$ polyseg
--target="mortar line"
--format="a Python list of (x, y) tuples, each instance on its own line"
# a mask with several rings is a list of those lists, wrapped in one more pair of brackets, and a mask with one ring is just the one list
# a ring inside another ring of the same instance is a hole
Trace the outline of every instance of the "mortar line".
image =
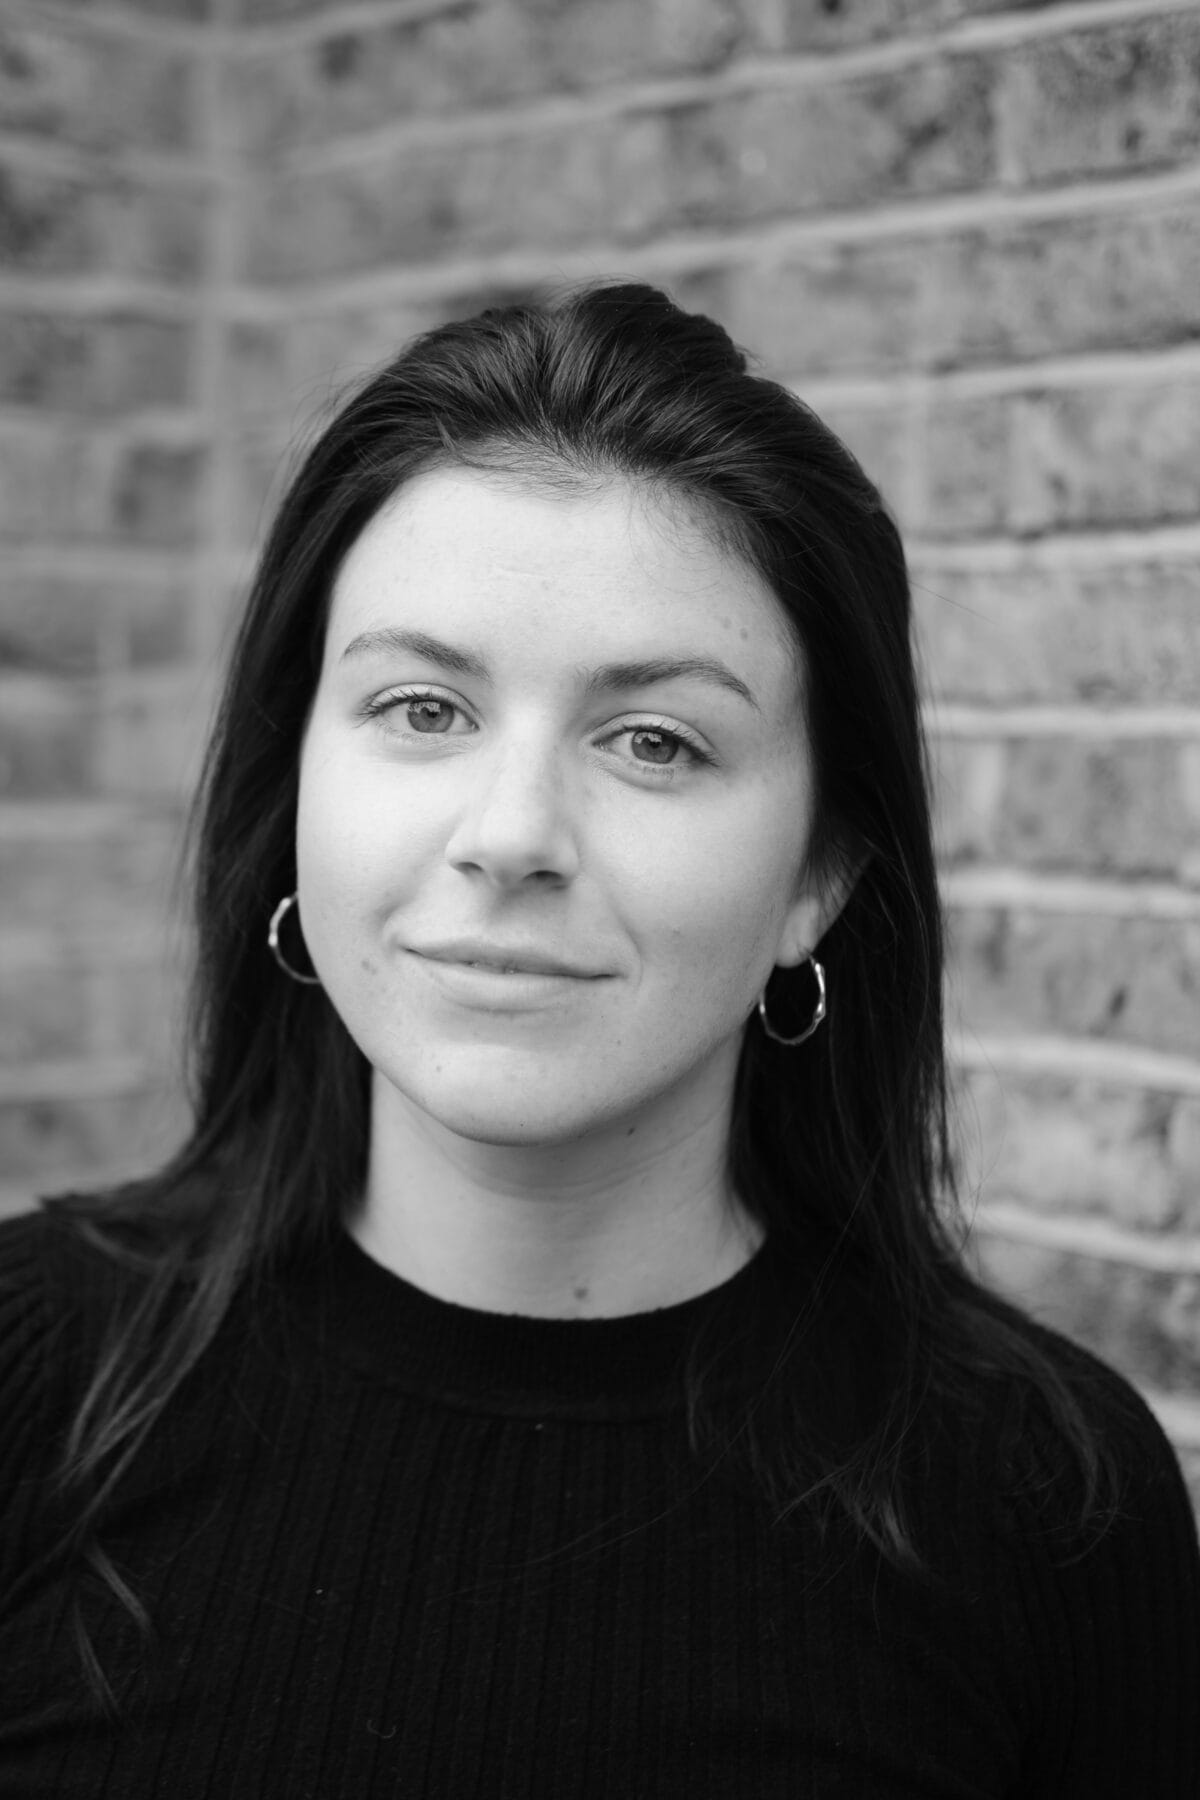
[(1006, 866), (947, 868), (940, 872), (939, 883), (944, 902), (953, 910), (986, 910), (1004, 908), (1041, 915), (1062, 914), (1182, 923), (1200, 922), (1200, 891), (1169, 883), (1132, 880), (1124, 882), (1085, 875), (1063, 876)]
[(483, 287), (559, 284), (603, 274), (653, 272), (660, 280), (726, 264), (750, 264), (756, 269), (806, 247), (921, 236), (1014, 223), (1041, 222), (1171, 206), (1200, 197), (1199, 162), (1182, 170), (1018, 192), (994, 190), (890, 201), (883, 205), (820, 212), (757, 223), (753, 226), (680, 232), (634, 243), (593, 242), (568, 251), (541, 247), (432, 260), (275, 287), (260, 283), (241, 283), (230, 298), (240, 314), (270, 322), (350, 307), (433, 300)]
[(188, 151), (173, 147), (130, 144), (100, 145), (74, 144), (47, 137), (36, 137), (0, 127), (0, 158), (9, 168), (18, 168), (97, 185), (97, 176), (122, 180), (132, 178), (152, 186), (192, 187), (198, 181), (194, 160)]
[(947, 1050), (952, 1064), (963, 1071), (1018, 1076), (1038, 1076), (1124, 1088), (1135, 1088), (1200, 1097), (1200, 1061), (1125, 1043), (1027, 1033), (1006, 1036), (966, 1031), (948, 1034)]
[(972, 1230), (1096, 1260), (1132, 1266), (1150, 1272), (1190, 1275), (1200, 1274), (1200, 1243), (1194, 1234), (1174, 1233), (1150, 1236), (1087, 1213), (1041, 1212), (1016, 1199), (981, 1199), (970, 1224)]
[(1016, 359), (1010, 363), (857, 375), (784, 375), (781, 380), (793, 392), (815, 405), (911, 406), (915, 396), (923, 396), (931, 406), (941, 399), (1011, 398), (1047, 390), (1088, 390), (1134, 386), (1146, 386), (1200, 376), (1200, 343), (1187, 342), (1135, 351), (1123, 346), (1109, 350)]
[[(411, 115), (320, 143), (276, 146), (289, 168), (335, 167), (414, 145), (451, 141), (457, 144), (591, 124), (646, 111), (660, 112), (772, 92), (791, 92), (924, 68), (933, 58), (956, 60), (986, 51), (1018, 48), (1025, 43), (1148, 19), (1186, 16), (1193, 0), (1095, 0), (1090, 4), (1057, 7), (1048, 12), (1018, 12), (993, 20), (957, 22), (943, 31), (809, 52), (764, 54), (752, 50), (713, 72), (666, 75), (567, 94), (549, 92), (480, 108), (465, 116), (455, 111)], [(278, 27), (242, 27), (239, 42), (245, 50), (279, 51)], [(345, 11), (339, 8), (334, 27), (324, 15), (325, 32), (306, 41), (315, 43), (346, 35)]]
[(912, 573), (924, 576), (944, 570), (1005, 573), (1054, 569), (1107, 569), (1121, 564), (1138, 567), (1162, 561), (1192, 561), (1200, 558), (1200, 524), (1164, 525), (1151, 523), (1142, 531), (1096, 529), (1050, 533), (1036, 539), (1001, 537), (941, 541), (910, 534), (905, 541)]
[(923, 711), (926, 730), (934, 739), (1064, 737), (1079, 741), (1144, 741), (1167, 739), (1189, 742), (1200, 739), (1200, 708), (1092, 707), (1061, 705), (1005, 706), (991, 707), (926, 700)]

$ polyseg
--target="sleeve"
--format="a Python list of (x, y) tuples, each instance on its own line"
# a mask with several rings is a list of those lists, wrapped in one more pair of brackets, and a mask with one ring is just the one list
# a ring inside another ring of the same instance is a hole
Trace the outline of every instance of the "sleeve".
[(1025, 1591), (1026, 1637), (1034, 1658), (1033, 1679), (1038, 1687), (1038, 1727), (1030, 1744), (1021, 1794), (1029, 1800), (1178, 1800), (1200, 1795), (1200, 1551), (1192, 1506), (1174, 1451), (1147, 1405), (1125, 1381), (1103, 1369), (1109, 1400), (1109, 1438), (1121, 1470), (1123, 1497), (1110, 1523), (1083, 1548), (1037, 1536)]

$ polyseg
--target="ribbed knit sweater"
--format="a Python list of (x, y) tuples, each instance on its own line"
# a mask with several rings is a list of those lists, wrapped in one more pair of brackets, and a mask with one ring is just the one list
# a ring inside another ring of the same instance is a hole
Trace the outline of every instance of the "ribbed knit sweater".
[(756, 1307), (767, 1251), (714, 1294), (652, 1313), (596, 1322), (532, 1319), (475, 1312), (430, 1297), (377, 1266), (348, 1238), (237, 1306), (121, 1486), (103, 1541), (154, 1617), (152, 1645), (101, 1589), (86, 1600), (94, 1640), (123, 1700), (124, 1722), (109, 1724), (90, 1702), (61, 1612), (66, 1577), (53, 1547), (64, 1522), (45, 1479), (125, 1274), (36, 1214), (0, 1227), (0, 1577), (11, 1592), (0, 1614), (0, 1795), (95, 1800), (373, 1800), (377, 1796), (735, 1800), (746, 1798), (1192, 1800), (1200, 1793), (1200, 1584), (1194, 1524), (1175, 1460), (1153, 1418), (1122, 1381), (1056, 1339), (1056, 1355), (1097, 1382), (1129, 1488), (1121, 1517), (1082, 1555), (1033, 1502), (998, 1498), (1008, 1396), (1000, 1390), (930, 1472), (926, 1511), (936, 1541), (937, 1585), (902, 1577), (844, 1527), (822, 1536), (804, 1505), (781, 1520), (748, 1483), (689, 1454), (680, 1382), (681, 1355), (707, 1310), (729, 1318)]

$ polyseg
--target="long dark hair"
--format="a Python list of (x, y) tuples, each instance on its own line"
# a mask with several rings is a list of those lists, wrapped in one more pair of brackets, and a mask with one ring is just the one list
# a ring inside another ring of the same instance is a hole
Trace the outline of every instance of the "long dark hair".
[[(967, 1369), (1019, 1371), (1041, 1398), (1093, 1505), (1103, 1465), (1082, 1411), (1050, 1362), (964, 1270), (949, 1207), (952, 1187), (942, 1009), (943, 950), (905, 564), (900, 538), (877, 490), (835, 435), (783, 387), (753, 374), (722, 328), (644, 285), (593, 286), (554, 304), (508, 305), (425, 334), (353, 394), (303, 460), (271, 528), (235, 649), (202, 783), (195, 851), (197, 954), (192, 1042), (195, 1125), (187, 1143), (154, 1177), (104, 1194), (55, 1202), (92, 1239), (147, 1271), (81, 1405), (68, 1446), (64, 1477), (77, 1498), (79, 1552), (118, 1586), (95, 1537), (106, 1500), (170, 1396), (213, 1338), (239, 1288), (331, 1235), (362, 1186), (368, 1131), (368, 1067), (323, 992), (284, 979), (265, 949), (266, 919), (295, 882), (294, 833), (300, 743), (319, 671), (331, 584), (346, 550), (387, 498), (417, 473), (440, 465), (500, 466), (552, 480), (622, 476), (682, 495), (766, 578), (790, 618), (806, 669), (806, 720), (816, 776), (815, 865), (862, 865), (847, 903), (820, 946), (832, 998), (828, 1024), (804, 1046), (786, 1050), (749, 1024), (740, 1060), (730, 1154), (734, 1190), (764, 1229), (784, 1278), (772, 1405), (756, 1408), (757, 1428), (705, 1407), (703, 1347), (691, 1369), (695, 1441), (737, 1439), (780, 1509), (808, 1500), (846, 1520), (898, 1565), (920, 1561), (905, 1489), (906, 1450), (931, 1393), (968, 1395)], [(781, 1018), (810, 1004), (795, 978), (776, 973), (769, 1000)]]

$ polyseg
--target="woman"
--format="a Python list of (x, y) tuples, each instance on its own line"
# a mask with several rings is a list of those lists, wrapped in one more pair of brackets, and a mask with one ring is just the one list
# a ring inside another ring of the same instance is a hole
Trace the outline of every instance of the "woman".
[(9, 1795), (1022, 1796), (1179, 1795), (1200, 1791), (1200, 1591), (1194, 1523), (1170, 1448), (1122, 1380), (980, 1290), (961, 1265), (950, 1217), (939, 929), (902, 549), (874, 488), (825, 426), (777, 386), (752, 376), (723, 332), (647, 287), (597, 287), (553, 307), (506, 308), (429, 334), (360, 390), (309, 454), (276, 518), (235, 654), (208, 765), (199, 838), (195, 1132), (165, 1170), (113, 1194), (67, 1197), (4, 1230), (6, 1667), (0, 1784)]

